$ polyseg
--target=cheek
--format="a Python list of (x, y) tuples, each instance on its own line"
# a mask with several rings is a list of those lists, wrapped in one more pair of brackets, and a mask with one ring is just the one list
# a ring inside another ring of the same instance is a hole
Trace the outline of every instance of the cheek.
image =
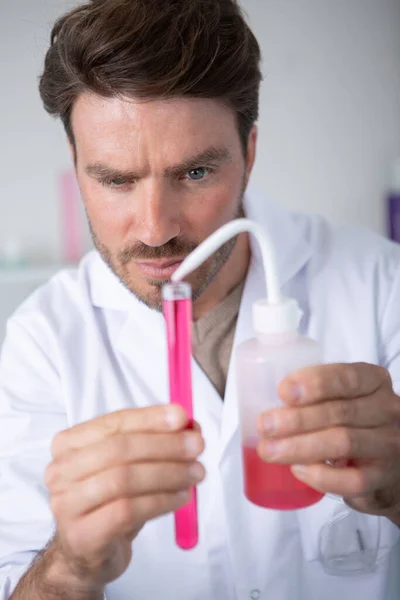
[(208, 191), (198, 200), (197, 205), (190, 208), (186, 213), (186, 224), (197, 239), (204, 239), (214, 231), (234, 218), (236, 215), (241, 195), (241, 186), (222, 184), (224, 185), (214, 187), (211, 193)]

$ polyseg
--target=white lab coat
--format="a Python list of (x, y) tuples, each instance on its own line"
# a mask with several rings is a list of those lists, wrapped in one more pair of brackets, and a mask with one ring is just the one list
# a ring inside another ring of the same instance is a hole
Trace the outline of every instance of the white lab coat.
[[(85, 258), (77, 271), (62, 272), (36, 293), (11, 317), (0, 363), (0, 600), (7, 600), (35, 553), (45, 545), (54, 528), (43, 478), (44, 470), (50, 459), (50, 442), (57, 431), (114, 410), (164, 403), (168, 400), (165, 330), (162, 316), (141, 304), (118, 281), (95, 252)], [(319, 557), (318, 543), (321, 530), (344, 505), (330, 496), (313, 506), (300, 511), (280, 512), (258, 508), (247, 501), (243, 494), (234, 365), (231, 360), (224, 403), (198, 365), (193, 362), (193, 374), (196, 417), (201, 424), (207, 445), (202, 457), (208, 476), (199, 489), (200, 543), (196, 549), (184, 552), (175, 546), (172, 514), (150, 521), (133, 543), (133, 558), (127, 571), (106, 589), (107, 600), (142, 600), (149, 598), (184, 600), (323, 600), (398, 600), (400, 596), (400, 555), (399, 530), (387, 519), (362, 515), (364, 525), (382, 525), (376, 571), (351, 576), (326, 574)], [(389, 367), (398, 391), (400, 387), (400, 248), (372, 234), (358, 230), (333, 227), (320, 218), (287, 213), (253, 192), (246, 196), (246, 214), (268, 228), (276, 245), (284, 294), (297, 297), (304, 312), (301, 330), (321, 342), (326, 362), (368, 361)], [(255, 246), (241, 305), (234, 345), (252, 336), (251, 302), (266, 294), (259, 251)]]

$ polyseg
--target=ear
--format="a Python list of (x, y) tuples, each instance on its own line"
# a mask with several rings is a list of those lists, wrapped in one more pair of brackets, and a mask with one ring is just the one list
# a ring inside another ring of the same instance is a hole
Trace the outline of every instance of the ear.
[(249, 180), (252, 172), (256, 157), (256, 150), (258, 134), (258, 129), (256, 125), (254, 125), (251, 130), (249, 136), (248, 141), (246, 163), (247, 183)]

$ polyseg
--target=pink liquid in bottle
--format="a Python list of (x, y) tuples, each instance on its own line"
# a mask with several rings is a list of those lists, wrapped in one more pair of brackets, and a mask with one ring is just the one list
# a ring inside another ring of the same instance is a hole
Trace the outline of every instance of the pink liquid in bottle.
[[(191, 289), (189, 285), (181, 283), (167, 283), (163, 289), (163, 310), (167, 328), (170, 401), (180, 405), (186, 411), (189, 421), (188, 429), (193, 428), (193, 413), (191, 367), (192, 347), (191, 340), (192, 312)], [(192, 549), (198, 544), (197, 493), (193, 486), (190, 490), (190, 499), (187, 504), (175, 512), (175, 532), (177, 545), (184, 550)]]
[(248, 444), (242, 447), (243, 455), (244, 481), (245, 495), (250, 501), (259, 506), (273, 509), (284, 510), (300, 509), (318, 502), (324, 495), (303, 483), (294, 477), (291, 472), (290, 466), (268, 463), (261, 460), (257, 453), (255, 445)]

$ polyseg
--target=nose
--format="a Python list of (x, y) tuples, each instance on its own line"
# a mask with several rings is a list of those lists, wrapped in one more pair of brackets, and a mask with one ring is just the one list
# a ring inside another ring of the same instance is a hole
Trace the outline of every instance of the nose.
[(148, 246), (155, 247), (160, 247), (179, 235), (180, 231), (178, 205), (177, 200), (168, 189), (168, 186), (159, 181), (148, 181), (143, 187), (138, 212), (136, 213), (135, 226), (135, 237)]

